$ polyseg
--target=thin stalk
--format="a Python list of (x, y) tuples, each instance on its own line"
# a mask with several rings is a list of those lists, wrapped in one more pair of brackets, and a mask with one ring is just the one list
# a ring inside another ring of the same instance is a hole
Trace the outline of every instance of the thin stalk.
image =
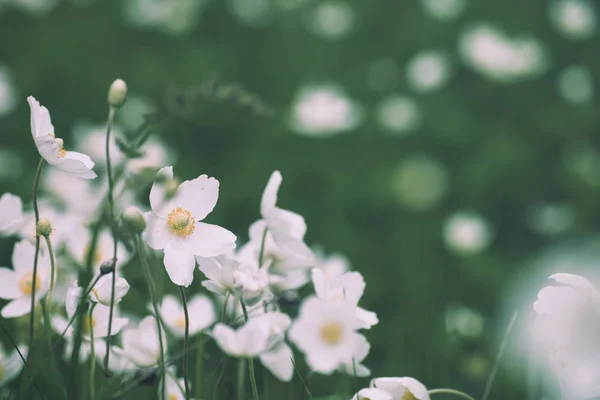
[(261, 247), (260, 247), (258, 263), (259, 269), (262, 265), (264, 260), (264, 255), (265, 247), (266, 237), (268, 230), (268, 229), (265, 225), (265, 229), (264, 229), (261, 241)]
[(90, 338), (90, 345), (91, 349), (90, 356), (90, 371), (89, 380), (90, 400), (95, 400), (95, 370), (96, 360), (94, 340), (93, 323), (92, 325), (93, 317), (93, 312), (96, 303), (93, 303), (90, 308), (89, 313), (88, 321), (85, 321), (89, 324)]
[[(252, 389), (253, 396), (253, 400), (258, 400), (258, 393), (255, 374), (254, 363), (254, 359), (250, 357), (248, 358), (249, 372), (250, 382)], [(245, 321), (248, 322), (248, 314), (246, 306), (240, 296), (240, 302), (244, 316)]]
[(204, 359), (203, 361), (204, 353), (204, 341), (200, 338), (196, 353), (196, 361), (195, 370), (196, 374), (195, 385), (195, 398), (199, 399), (203, 398), (202, 394), (203, 390), (203, 373)]
[(517, 318), (519, 312), (514, 312), (513, 315), (505, 332), (492, 370), (486, 384), (484, 392), (482, 396), (482, 400), (487, 400), (491, 390), (492, 385), (495, 379), (502, 357), (504, 353), (508, 338), (513, 328)]
[(244, 400), (245, 398), (244, 393), (245, 381), (246, 371), (245, 373), (246, 360), (242, 359), (238, 359), (238, 366), (237, 385), (236, 389), (237, 397), (236, 395), (237, 400)]
[(292, 357), (290, 359), (292, 362), (294, 368), (301, 382), (307, 393), (310, 400), (313, 400), (313, 398), (310, 392), (306, 383), (302, 377), (299, 370), (298, 370), (296, 365)]
[(190, 399), (189, 395), (190, 391), (189, 389), (188, 370), (188, 357), (189, 335), (189, 317), (186, 299), (184, 289), (182, 286), (179, 286), (181, 298), (182, 303), (184, 312), (185, 320), (184, 348), (183, 367), (183, 374), (185, 390), (185, 399), (188, 400)]
[[(28, 339), (29, 351), (31, 352), (34, 334), (35, 304), (35, 300), (38, 262), (40, 243), (40, 239), (36, 231), (36, 240), (34, 262), (33, 266), (32, 287), (30, 308), (29, 327), (29, 341)], [(37, 231), (37, 225), (39, 221), (39, 210), (37, 197), (39, 184), (45, 162), (44, 158), (42, 157), (39, 162), (34, 181), (32, 199), (35, 218), (35, 228)]]
[(160, 365), (161, 369), (160, 376), (160, 382), (159, 387), (161, 384), (163, 388), (161, 391), (160, 399), (164, 398), (165, 376), (165, 364), (163, 343), (161, 323), (161, 319), (158, 307), (154, 281), (153, 282), (150, 266), (145, 256), (140, 235), (136, 235), (135, 240), (139, 257), (143, 267), (149, 290), (152, 304), (156, 319), (160, 350)]
[(115, 217), (114, 208), (114, 195), (113, 197), (114, 184), (112, 176), (112, 169), (110, 157), (110, 135), (116, 110), (117, 109), (111, 106), (109, 110), (107, 125), (105, 148), (108, 185), (108, 192), (109, 214), (110, 224), (113, 241), (113, 256), (112, 260), (113, 264), (111, 290), (111, 297), (109, 313), (108, 330), (107, 332), (106, 343), (107, 348), (104, 360), (104, 366), (105, 374), (108, 374), (108, 366), (110, 354), (111, 337), (114, 308), (115, 287), (116, 277), (117, 253), (117, 238)]
[(49, 236), (45, 236), (45, 240), (47, 245), (48, 250), (51, 264), (51, 277), (49, 290), (47, 294), (46, 301), (47, 306), (50, 303), (53, 291), (55, 280), (55, 273), (56, 269), (55, 264), (55, 258), (52, 244), (51, 240)]
[[(216, 381), (215, 380), (215, 385), (213, 389), (213, 399), (217, 398), (217, 392), (219, 385), (225, 374), (227, 359), (223, 353), (221, 360), (221, 372)], [(221, 323), (225, 323), (226, 316), (227, 312), (227, 307), (230, 296), (231, 298), (231, 293), (228, 292), (226, 295), (223, 306), (223, 309), (221, 317)]]
[(442, 388), (438, 389), (428, 390), (429, 395), (440, 394), (449, 394), (464, 398), (464, 399), (471, 400), (475, 400), (473, 397), (463, 392), (453, 389), (445, 388)]

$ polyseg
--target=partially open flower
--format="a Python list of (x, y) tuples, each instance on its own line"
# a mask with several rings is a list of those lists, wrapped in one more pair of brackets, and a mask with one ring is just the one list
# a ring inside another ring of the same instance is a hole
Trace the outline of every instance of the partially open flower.
[[(112, 293), (112, 275), (109, 274), (101, 276), (96, 284), (90, 292), (90, 299), (94, 302), (96, 302), (106, 306), (110, 306)], [(123, 277), (115, 277), (114, 304), (118, 304), (127, 293), (130, 287), (129, 283)]]

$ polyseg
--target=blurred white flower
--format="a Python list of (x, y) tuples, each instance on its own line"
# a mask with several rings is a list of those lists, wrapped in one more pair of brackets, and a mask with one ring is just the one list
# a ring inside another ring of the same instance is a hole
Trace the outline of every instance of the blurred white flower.
[(94, 163), (89, 156), (81, 153), (70, 151), (66, 151), (63, 147), (63, 140), (55, 137), (54, 128), (51, 122), (50, 115), (47, 109), (31, 96), (26, 100), (28, 100), (31, 110), (31, 130), (34, 141), (40, 155), (50, 164), (60, 170), (82, 178), (89, 179), (96, 178), (96, 173), (92, 170)]
[(255, 324), (251, 324), (247, 323), (236, 330), (222, 323), (217, 323), (213, 330), (213, 335), (216, 342), (223, 351), (228, 354), (235, 357), (255, 357), (267, 349), (269, 337), (265, 331), (259, 326)]
[(17, 104), (17, 100), (18, 96), (14, 83), (13, 75), (8, 67), (4, 65), (0, 64), (0, 117), (10, 114), (16, 108)]
[(259, 27), (267, 25), (271, 20), (273, 16), (273, 12), (271, 4), (272, 0), (228, 0), (227, 2), (231, 14), (244, 24), (253, 27)]
[[(81, 266), (85, 266), (87, 258), (90, 254), (91, 234), (88, 229), (82, 229), (78, 230), (74, 230), (71, 236), (67, 241), (67, 249), (76, 262)], [(98, 235), (94, 254), (92, 256), (94, 274), (99, 273), (102, 263), (112, 260), (113, 256), (113, 238), (110, 232), (106, 229), (102, 229)], [(117, 241), (117, 261), (116, 268), (118, 269), (129, 260), (130, 255), (123, 243)]]
[(301, 306), (298, 318), (294, 322), (288, 333), (289, 339), (305, 354), (308, 365), (314, 371), (325, 374), (329, 374), (342, 366), (352, 362), (355, 349), (360, 336), (356, 331), (361, 324), (356, 317), (356, 308), (345, 302), (332, 303), (313, 296), (306, 299)]
[(368, 356), (370, 349), (370, 345), (366, 338), (362, 335), (359, 335), (356, 342), (354, 350), (352, 354), (352, 359), (350, 363), (344, 363), (339, 369), (346, 374), (351, 376), (364, 377), (369, 376), (371, 373), (370, 369), (360, 363)]
[(600, 395), (600, 360), (600, 293), (587, 278), (577, 275), (562, 273), (558, 273), (549, 277), (561, 285), (557, 286), (547, 286), (539, 291), (538, 297), (533, 306), (537, 316), (535, 323), (534, 336), (535, 343), (542, 346), (540, 350), (545, 352), (552, 370), (556, 373), (568, 398), (590, 398)]
[(392, 400), (416, 399), (417, 400), (431, 400), (427, 388), (422, 383), (415, 379), (410, 377), (382, 377), (371, 380), (371, 387), (380, 389), (390, 394)]
[(529, 227), (535, 232), (541, 235), (550, 236), (559, 234), (566, 231), (572, 227), (575, 219), (575, 213), (573, 209), (569, 204), (563, 203), (543, 203), (533, 205), (529, 208), (526, 217)]
[[(73, 237), (74, 234), (82, 232), (84, 228), (84, 223), (79, 217), (68, 211), (62, 212), (51, 206), (42, 200), (39, 205), (40, 215), (49, 220), (52, 224), (52, 242), (54, 247), (58, 248)], [(36, 227), (35, 216), (32, 210), (24, 213), (25, 222), (19, 231), (19, 236), (28, 241), (34, 244), (36, 233)], [(41, 247), (45, 248), (45, 243), (43, 240)]]
[[(131, 328), (124, 330), (122, 337), (122, 344), (125, 357), (139, 367), (151, 367), (157, 365), (160, 361), (160, 344), (157, 324), (154, 316), (146, 316), (139, 324), (137, 328)], [(166, 334), (162, 330), (163, 348), (166, 354), (167, 348)]]
[(353, 396), (352, 400), (394, 400), (391, 395), (387, 392), (383, 390), (375, 388), (363, 388), (358, 393)]
[(446, 331), (449, 333), (457, 333), (466, 338), (477, 338), (481, 336), (483, 332), (485, 321), (481, 313), (476, 310), (461, 305), (451, 304), (446, 307), (445, 314), (445, 319)]
[(440, 51), (434, 50), (423, 50), (411, 58), (407, 64), (406, 76), (409, 84), (416, 92), (423, 93), (431, 92), (440, 88), (447, 82), (450, 76), (450, 63), (448, 57)]
[(123, 2), (126, 19), (134, 26), (140, 28), (154, 28), (171, 35), (179, 35), (193, 30), (196, 26), (200, 18), (203, 11), (209, 2), (208, 0), (128, 0)]
[(536, 77), (546, 70), (547, 62), (546, 55), (540, 43), (534, 38), (522, 36), (510, 38), (496, 28), (488, 24), (480, 24), (470, 27), (463, 32), (459, 40), (459, 51), (465, 64), (492, 81), (507, 83), (523, 79)]
[[(219, 191), (219, 181), (206, 175), (202, 175), (195, 179), (182, 182), (173, 197), (166, 196), (160, 182), (154, 182), (150, 194), (150, 203), (153, 210), (145, 214), (147, 228), (143, 236), (147, 244), (155, 250), (164, 250), (164, 264), (168, 274), (173, 283), (180, 286), (189, 286), (193, 280), (193, 273), (195, 266), (195, 260), (194, 255), (205, 257), (211, 257), (223, 254), (235, 248), (236, 235), (221, 227), (201, 222), (214, 208), (217, 202)], [(158, 171), (157, 176), (164, 176), (169, 179), (173, 179), (172, 166), (167, 166)]]
[[(110, 306), (112, 295), (112, 274), (107, 274), (100, 277), (95, 285), (90, 292), (89, 296), (91, 301), (101, 304), (105, 306)], [(119, 277), (115, 277), (114, 304), (119, 303), (129, 290), (130, 286), (126, 279)]]
[(406, 157), (399, 165), (392, 175), (391, 182), (391, 188), (399, 202), (411, 209), (418, 211), (428, 210), (436, 206), (442, 199), (447, 191), (448, 183), (448, 174), (445, 166), (436, 159), (429, 155), (425, 154), (414, 154)]
[[(210, 327), (215, 322), (216, 318), (214, 307), (210, 299), (203, 295), (197, 295), (188, 300), (189, 330), (190, 337)], [(183, 338), (185, 334), (185, 316), (182, 304), (175, 296), (168, 295), (163, 298), (159, 311), (162, 319), (168, 328), (179, 338)]]
[(8, 236), (17, 233), (24, 225), (26, 221), (22, 211), (22, 201), (19, 197), (10, 193), (5, 193), (0, 198), (0, 235), (4, 235)]
[(165, 392), (158, 398), (162, 398), (170, 400), (186, 400), (185, 391), (185, 382), (183, 378), (176, 380), (170, 372), (165, 375)]
[(303, 135), (315, 137), (328, 137), (340, 133), (354, 129), (362, 122), (363, 116), (363, 109), (355, 102), (347, 98), (341, 89), (336, 85), (331, 84), (320, 86), (307, 86), (301, 89), (295, 99), (291, 112), (292, 113), (290, 123), (293, 130)]
[(358, 271), (346, 272), (330, 280), (321, 269), (315, 268), (312, 271), (312, 279), (316, 295), (320, 298), (334, 304), (339, 304), (343, 303), (351, 305), (355, 309), (357, 321), (359, 321), (358, 328), (369, 329), (379, 322), (376, 313), (364, 309), (358, 306), (359, 301), (363, 294), (366, 284), (362, 275)]
[[(94, 162), (102, 166), (105, 166), (106, 156), (105, 150), (106, 142), (106, 126), (102, 124), (94, 124), (84, 121), (76, 123), (73, 129), (73, 136), (75, 139), (77, 149), (91, 157)], [(109, 148), (110, 152), (111, 162), (114, 166), (122, 161), (124, 157), (116, 144), (116, 137), (123, 135), (118, 127), (112, 126)]]
[(594, 84), (592, 76), (588, 68), (581, 66), (570, 66), (560, 73), (557, 83), (557, 89), (560, 96), (566, 101), (570, 103), (577, 104), (587, 102), (591, 100), (594, 94)]
[(259, 354), (259, 358), (264, 367), (280, 380), (288, 383), (293, 378), (294, 367), (292, 362), (293, 358), (293, 353), (291, 349), (285, 341), (285, 333), (289, 328), (291, 324), (291, 320), (287, 315), (280, 312), (270, 312), (250, 317), (248, 324), (259, 329), (262, 329), (267, 338), (267, 344), (265, 350)]
[(463, 11), (467, 4), (467, 0), (421, 0), (421, 4), (425, 12), (431, 17), (443, 21), (447, 21), (457, 18)]
[(329, 256), (324, 256), (318, 253), (317, 254), (317, 262), (315, 267), (322, 271), (325, 276), (326, 280), (331, 280), (337, 277), (350, 270), (350, 262), (344, 255), (337, 253), (330, 254)]
[(390, 95), (379, 102), (376, 107), (375, 114), (376, 119), (379, 125), (388, 132), (400, 135), (410, 133), (418, 128), (422, 120), (422, 114), (419, 106), (415, 101), (408, 97), (397, 95)]
[(166, 145), (156, 138), (150, 137), (144, 144), (140, 150), (143, 155), (139, 158), (129, 159), (126, 164), (126, 170), (132, 174), (138, 174), (148, 170), (155, 172), (162, 166), (172, 162), (174, 159), (172, 150), (167, 148)]
[(472, 212), (461, 211), (453, 214), (445, 219), (443, 229), (443, 235), (446, 246), (457, 253), (466, 254), (475, 254), (481, 252), (489, 246), (493, 238), (493, 231), (490, 225), (484, 218), (477, 214)]
[(556, 29), (566, 37), (570, 39), (586, 39), (592, 36), (596, 30), (596, 14), (593, 6), (591, 2), (584, 0), (555, 0), (549, 3), (549, 12), (550, 20)]
[(269, 264), (265, 264), (263, 267), (259, 268), (257, 263), (243, 262), (240, 265), (234, 273), (234, 279), (236, 290), (236, 295), (243, 300), (246, 305), (253, 306), (263, 299), (268, 292), (269, 286), (269, 276), (267, 270)]
[[(24, 363), (16, 349), (13, 349), (10, 353), (5, 350), (1, 343), (0, 346), (0, 388), (1, 388), (10, 382), (16, 377), (17, 377), (23, 368)], [(20, 352), (25, 359), (27, 359), (28, 348), (24, 345), (18, 346)]]
[(197, 263), (200, 271), (209, 279), (202, 281), (202, 285), (210, 291), (223, 296), (234, 293), (237, 288), (237, 284), (234, 278), (234, 273), (238, 270), (240, 263), (227, 253), (219, 256), (207, 258), (196, 256)]
[(317, 3), (315, 7), (306, 16), (305, 21), (307, 29), (316, 36), (332, 40), (344, 38), (350, 33), (354, 25), (355, 19), (354, 10), (347, 2), (340, 0), (327, 0), (322, 2)]
[[(13, 251), (12, 258), (13, 270), (4, 267), (0, 268), (0, 298), (11, 300), (1, 311), (2, 317), (9, 318), (20, 317), (30, 312), (32, 291), (34, 282), (33, 279), (33, 268), (35, 252), (35, 246), (27, 241), (23, 240), (15, 244)], [(36, 302), (45, 296), (50, 286), (50, 259), (47, 252), (40, 250), (38, 260), (35, 283), (36, 291), (35, 296)]]

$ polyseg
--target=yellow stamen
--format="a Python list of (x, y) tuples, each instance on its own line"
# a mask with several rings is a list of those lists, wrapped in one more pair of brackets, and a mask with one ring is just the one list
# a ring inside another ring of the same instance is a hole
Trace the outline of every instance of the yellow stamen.
[[(31, 295), (33, 290), (33, 273), (25, 273), (19, 281), (19, 287), (22, 293), (26, 295)], [(41, 286), (41, 280), (39, 274), (37, 274), (35, 282), (36, 290), (38, 293)]]
[(178, 398), (176, 394), (170, 393), (168, 399), (171, 400), (177, 400)]
[(171, 233), (182, 238), (184, 238), (190, 235), (194, 232), (195, 228), (195, 220), (191, 213), (187, 210), (180, 207), (177, 207), (170, 212), (167, 219), (168, 224)]
[(59, 145), (58, 154), (59, 158), (63, 158), (65, 157), (67, 152), (64, 149), (64, 142), (61, 138), (57, 138), (53, 141)]
[(174, 323), (176, 327), (183, 330), (184, 328), (185, 330), (185, 317), (183, 316), (181, 316), (177, 318)]
[(320, 334), (323, 341), (327, 344), (331, 346), (337, 344), (341, 340), (342, 336), (342, 326), (337, 322), (331, 321), (333, 322), (328, 322), (322, 325), (320, 330)]
[(402, 400), (418, 400), (411, 391), (407, 389), (405, 393), (401, 399)]

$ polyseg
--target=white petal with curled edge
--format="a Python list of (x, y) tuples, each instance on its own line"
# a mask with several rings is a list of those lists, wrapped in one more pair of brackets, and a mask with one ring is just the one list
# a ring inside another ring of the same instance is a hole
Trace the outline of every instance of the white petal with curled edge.
[(13, 318), (22, 316), (28, 314), (30, 311), (31, 301), (31, 297), (22, 297), (12, 301), (5, 306), (0, 313), (2, 317), (7, 318)]
[(181, 240), (171, 240), (164, 250), (164, 264), (169, 277), (175, 285), (187, 287), (193, 282), (193, 274), (195, 267), (195, 259), (193, 253), (188, 250), (188, 249)]
[(276, 170), (271, 175), (263, 193), (261, 200), (261, 214), (264, 218), (275, 208), (277, 200), (277, 195), (280, 185), (282, 181), (282, 177), (280, 172)]
[(214, 178), (210, 178), (206, 175), (202, 175), (195, 179), (181, 183), (177, 191), (176, 198), (177, 205), (191, 212), (194, 217), (197, 221), (203, 220), (214, 208), (218, 200), (219, 192), (219, 181)]
[(271, 231), (272, 235), (274, 241), (280, 249), (289, 255), (303, 259), (306, 261), (306, 266), (312, 266), (316, 261), (314, 254), (312, 251), (302, 240), (295, 238), (287, 233), (282, 231)]
[(219, 346), (225, 353), (236, 356), (240, 355), (239, 352), (239, 346), (237, 345), (236, 334), (234, 330), (227, 326), (219, 322), (213, 329), (213, 335), (216, 341)]
[(164, 249), (172, 238), (167, 220), (157, 216), (152, 212), (143, 213), (147, 227), (143, 234), (143, 238), (150, 247), (155, 250), (160, 250)]
[[(359, 391), (358, 394), (353, 396), (352, 400), (392, 400), (397, 399), (387, 392), (383, 390), (375, 388), (364, 388)], [(400, 399), (402, 398), (397, 398)]]
[(259, 357), (262, 364), (275, 376), (280, 380), (284, 382), (289, 382), (292, 378), (294, 369), (292, 361), (293, 355), (289, 346), (284, 341), (274, 349), (270, 351), (262, 353)]
[(219, 226), (200, 222), (196, 222), (194, 233), (185, 239), (186, 245), (191, 252), (192, 250), (194, 254), (203, 257), (212, 257), (221, 255), (235, 249), (235, 242), (237, 238), (233, 233), (226, 229)]
[(559, 283), (582, 289), (594, 289), (593, 284), (586, 278), (578, 275), (566, 273), (557, 273), (550, 276), (549, 279), (552, 279)]
[(54, 134), (54, 128), (51, 122), (49, 111), (36, 100), (33, 96), (29, 96), (27, 100), (30, 106), (31, 114), (31, 128), (32, 134), (34, 138), (41, 136), (46, 136), (49, 134)]
[(307, 229), (304, 217), (294, 212), (276, 207), (272, 209), (268, 216), (265, 220), (271, 231), (282, 231), (297, 239), (301, 240), (303, 239)]
[(54, 163), (55, 167), (60, 170), (77, 176), (81, 178), (89, 179), (93, 179), (97, 177), (97, 174), (92, 170), (94, 163), (89, 156), (75, 151), (67, 151), (64, 156)]
[(411, 377), (403, 377), (399, 379), (405, 387), (419, 400), (430, 400), (430, 397), (427, 388), (419, 381)]
[(362, 308), (357, 306), (356, 313), (357, 318), (359, 321), (359, 325), (358, 329), (369, 329), (373, 326), (378, 324), (379, 321), (376, 313)]
[(0, 298), (5, 299), (15, 299), (20, 297), (24, 294), (19, 290), (19, 275), (14, 271), (7, 268), (0, 268)]

